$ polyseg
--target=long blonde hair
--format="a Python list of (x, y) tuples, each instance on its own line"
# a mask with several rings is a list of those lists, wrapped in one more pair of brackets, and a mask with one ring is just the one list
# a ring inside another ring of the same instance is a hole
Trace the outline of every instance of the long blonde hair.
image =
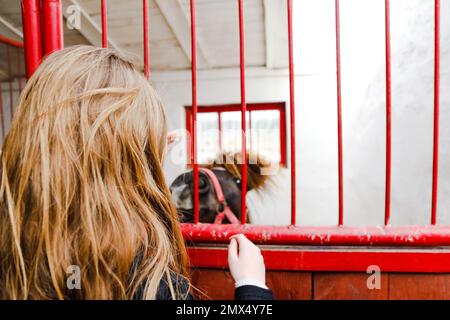
[[(162, 164), (166, 143), (166, 117), (161, 103), (153, 89), (129, 59), (115, 50), (84, 46), (77, 46), (64, 49), (47, 57), (28, 82), (21, 95), (11, 129), (5, 140), (1, 156), (0, 219), (0, 299), (126, 299), (133, 298), (138, 291), (143, 291), (142, 298), (154, 299), (161, 280), (168, 279), (173, 298), (178, 296), (169, 279), (175, 273), (186, 276), (186, 253), (177, 218), (163, 174)], [(66, 287), (71, 266), (79, 267), (81, 290)]]

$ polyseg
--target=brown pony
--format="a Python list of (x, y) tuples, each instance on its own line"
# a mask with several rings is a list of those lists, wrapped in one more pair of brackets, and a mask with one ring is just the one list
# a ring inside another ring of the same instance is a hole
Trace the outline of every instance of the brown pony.
[[(226, 203), (237, 218), (241, 220), (241, 176), (243, 160), (242, 153), (236, 153), (222, 152), (214, 159), (199, 167), (210, 169), (216, 176), (220, 184), (224, 194)], [(193, 171), (189, 170), (176, 178), (170, 186), (170, 190), (178, 211), (181, 222), (193, 222)], [(213, 223), (218, 213), (223, 209), (223, 205), (218, 201), (215, 189), (211, 181), (207, 175), (199, 170), (199, 221), (205, 223)], [(247, 156), (247, 191), (261, 189), (265, 184), (274, 168), (273, 164), (269, 162), (262, 157), (255, 153), (250, 152)], [(251, 223), (248, 214), (247, 216), (247, 223)], [(224, 223), (231, 223), (225, 217)]]

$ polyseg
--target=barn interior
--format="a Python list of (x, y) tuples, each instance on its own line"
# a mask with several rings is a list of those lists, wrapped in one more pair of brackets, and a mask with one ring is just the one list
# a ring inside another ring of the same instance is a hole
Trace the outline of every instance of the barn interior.
[[(385, 12), (384, 1), (341, 0), (341, 43), (344, 221), (347, 226), (379, 226), (384, 224), (385, 215), (386, 71)], [(336, 226), (339, 216), (339, 197), (336, 42), (335, 0), (295, 0), (293, 4), (294, 75), (295, 79), (296, 190), (297, 224), (301, 226)], [(431, 207), (434, 98), (434, 0), (393, 0), (391, 4), (392, 82), (392, 150), (391, 226), (419, 226), (429, 224)], [(253, 225), (288, 225), (291, 220), (291, 138), (289, 132), (294, 121), (290, 117), (289, 67), (286, 4), (284, 0), (244, 0), (245, 39), (246, 97), (249, 110), (247, 143), (251, 148), (280, 166), (265, 187), (248, 193), (247, 202)], [(196, 0), (197, 21), (198, 104), (202, 111), (198, 114), (198, 160), (205, 163), (221, 151), (237, 151), (241, 150), (240, 78), (238, 2), (227, 0)], [(164, 165), (168, 185), (189, 168), (188, 124), (192, 106), (190, 8), (190, 0), (149, 0), (150, 81), (160, 96), (167, 112), (169, 129), (177, 132), (179, 138), (166, 157)], [(450, 87), (450, 1), (441, 1), (441, 65), (440, 74), (441, 96), (439, 167), (439, 191), (437, 201), (438, 224), (450, 224), (450, 90), (443, 90)], [(142, 1), (108, 0), (108, 46), (130, 53), (144, 73), (144, 58)], [(99, 0), (62, 0), (64, 46), (84, 44), (98, 46), (102, 44), (101, 6)], [(7, 133), (21, 89), (26, 85), (24, 49), (0, 42), (0, 76), (4, 123), (3, 133)], [(0, 0), (0, 35), (23, 43), (21, 0)], [(314, 284), (310, 275), (300, 275), (308, 288), (317, 286), (316, 293), (326, 295), (326, 285), (331, 278), (327, 274)], [(211, 271), (210, 278), (230, 287), (230, 276)], [(312, 290), (290, 291), (291, 298), (311, 298)], [(284, 274), (269, 281), (288, 281), (299, 276)], [(79, 26), (73, 23), (74, 14), (79, 16)], [(402, 277), (393, 279), (402, 286)], [(353, 275), (359, 282), (362, 275)]]

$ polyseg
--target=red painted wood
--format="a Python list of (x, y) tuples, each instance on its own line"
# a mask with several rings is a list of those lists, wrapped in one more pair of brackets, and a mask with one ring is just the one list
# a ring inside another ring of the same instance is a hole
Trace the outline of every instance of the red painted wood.
[[(412, 299), (416, 300), (431, 299), (450, 299), (450, 274), (420, 274), (414, 273), (402, 274), (385, 272), (381, 274), (381, 289), (368, 289), (367, 284), (368, 275), (364, 273), (346, 272), (307, 272), (273, 271), (268, 270), (266, 274), (266, 284), (274, 293), (276, 299), (287, 300), (366, 300), (385, 300)], [(234, 283), (228, 271), (224, 269), (207, 269), (202, 268), (191, 270), (191, 282), (194, 287), (193, 291), (197, 298), (203, 299), (230, 300), (234, 299)]]
[(378, 246), (407, 246), (411, 247), (424, 246), (429, 247), (450, 245), (450, 226), (427, 226), (387, 227), (305, 227), (283, 226), (261, 226), (253, 225), (241, 226), (237, 225), (189, 224), (183, 224), (182, 227), (183, 234), (186, 240), (197, 243), (228, 243), (230, 236), (240, 233), (245, 234), (250, 240), (260, 244), (297, 245), (315, 245)]
[(273, 292), (276, 299), (283, 300), (311, 300), (313, 294), (312, 289), (312, 274), (309, 272), (276, 271), (275, 271), (266, 271), (266, 284)]
[[(191, 282), (194, 288), (193, 293), (200, 299), (227, 300), (234, 300), (234, 282), (228, 270), (222, 269), (207, 269), (201, 268), (191, 270)], [(312, 274), (308, 272), (274, 271), (268, 271), (266, 274), (266, 284), (273, 292), (276, 299), (289, 300), (310, 300), (312, 297)]]
[[(440, 272), (450, 272), (450, 251), (441, 249), (408, 251), (395, 249), (390, 251), (379, 249), (353, 250), (346, 248), (340, 250), (324, 249), (291, 248), (287, 249), (280, 249), (262, 248), (262, 253), (264, 257), (267, 270), (316, 271), (345, 271), (366, 272), (368, 267), (372, 265), (378, 265), (382, 272), (419, 272), (423, 273)], [(192, 267), (215, 268), (222, 268), (227, 267), (227, 248), (195, 247), (188, 247), (188, 251)]]
[(192, 291), (198, 300), (199, 299), (206, 300), (210, 299), (217, 300), (234, 300), (234, 281), (231, 276), (229, 272), (223, 269), (193, 269), (191, 272), (191, 282), (195, 289)]
[(408, 300), (406, 299), (422, 300), (441, 299), (450, 300), (450, 274), (389, 274), (389, 298), (392, 300)]
[(368, 289), (367, 282), (369, 275), (365, 273), (314, 273), (313, 277), (314, 293), (313, 300), (387, 300), (389, 296), (389, 275), (381, 273), (380, 284), (380, 289)]

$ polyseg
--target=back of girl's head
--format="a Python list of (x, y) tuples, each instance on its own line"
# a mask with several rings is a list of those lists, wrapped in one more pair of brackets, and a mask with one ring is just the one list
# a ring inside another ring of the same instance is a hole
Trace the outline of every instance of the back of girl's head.
[[(164, 110), (155, 92), (131, 61), (115, 50), (83, 46), (77, 46), (64, 49), (47, 57), (28, 82), (20, 98), (11, 129), (4, 142), (1, 158), (0, 221), (0, 298), (91, 298), (95, 299), (130, 298), (143, 289), (145, 298), (154, 298), (159, 282), (171, 272), (184, 273), (185, 251), (176, 217), (165, 182), (161, 166), (166, 142), (166, 122)], [(80, 289), (68, 288), (67, 281), (72, 274), (65, 272), (79, 268)]]

